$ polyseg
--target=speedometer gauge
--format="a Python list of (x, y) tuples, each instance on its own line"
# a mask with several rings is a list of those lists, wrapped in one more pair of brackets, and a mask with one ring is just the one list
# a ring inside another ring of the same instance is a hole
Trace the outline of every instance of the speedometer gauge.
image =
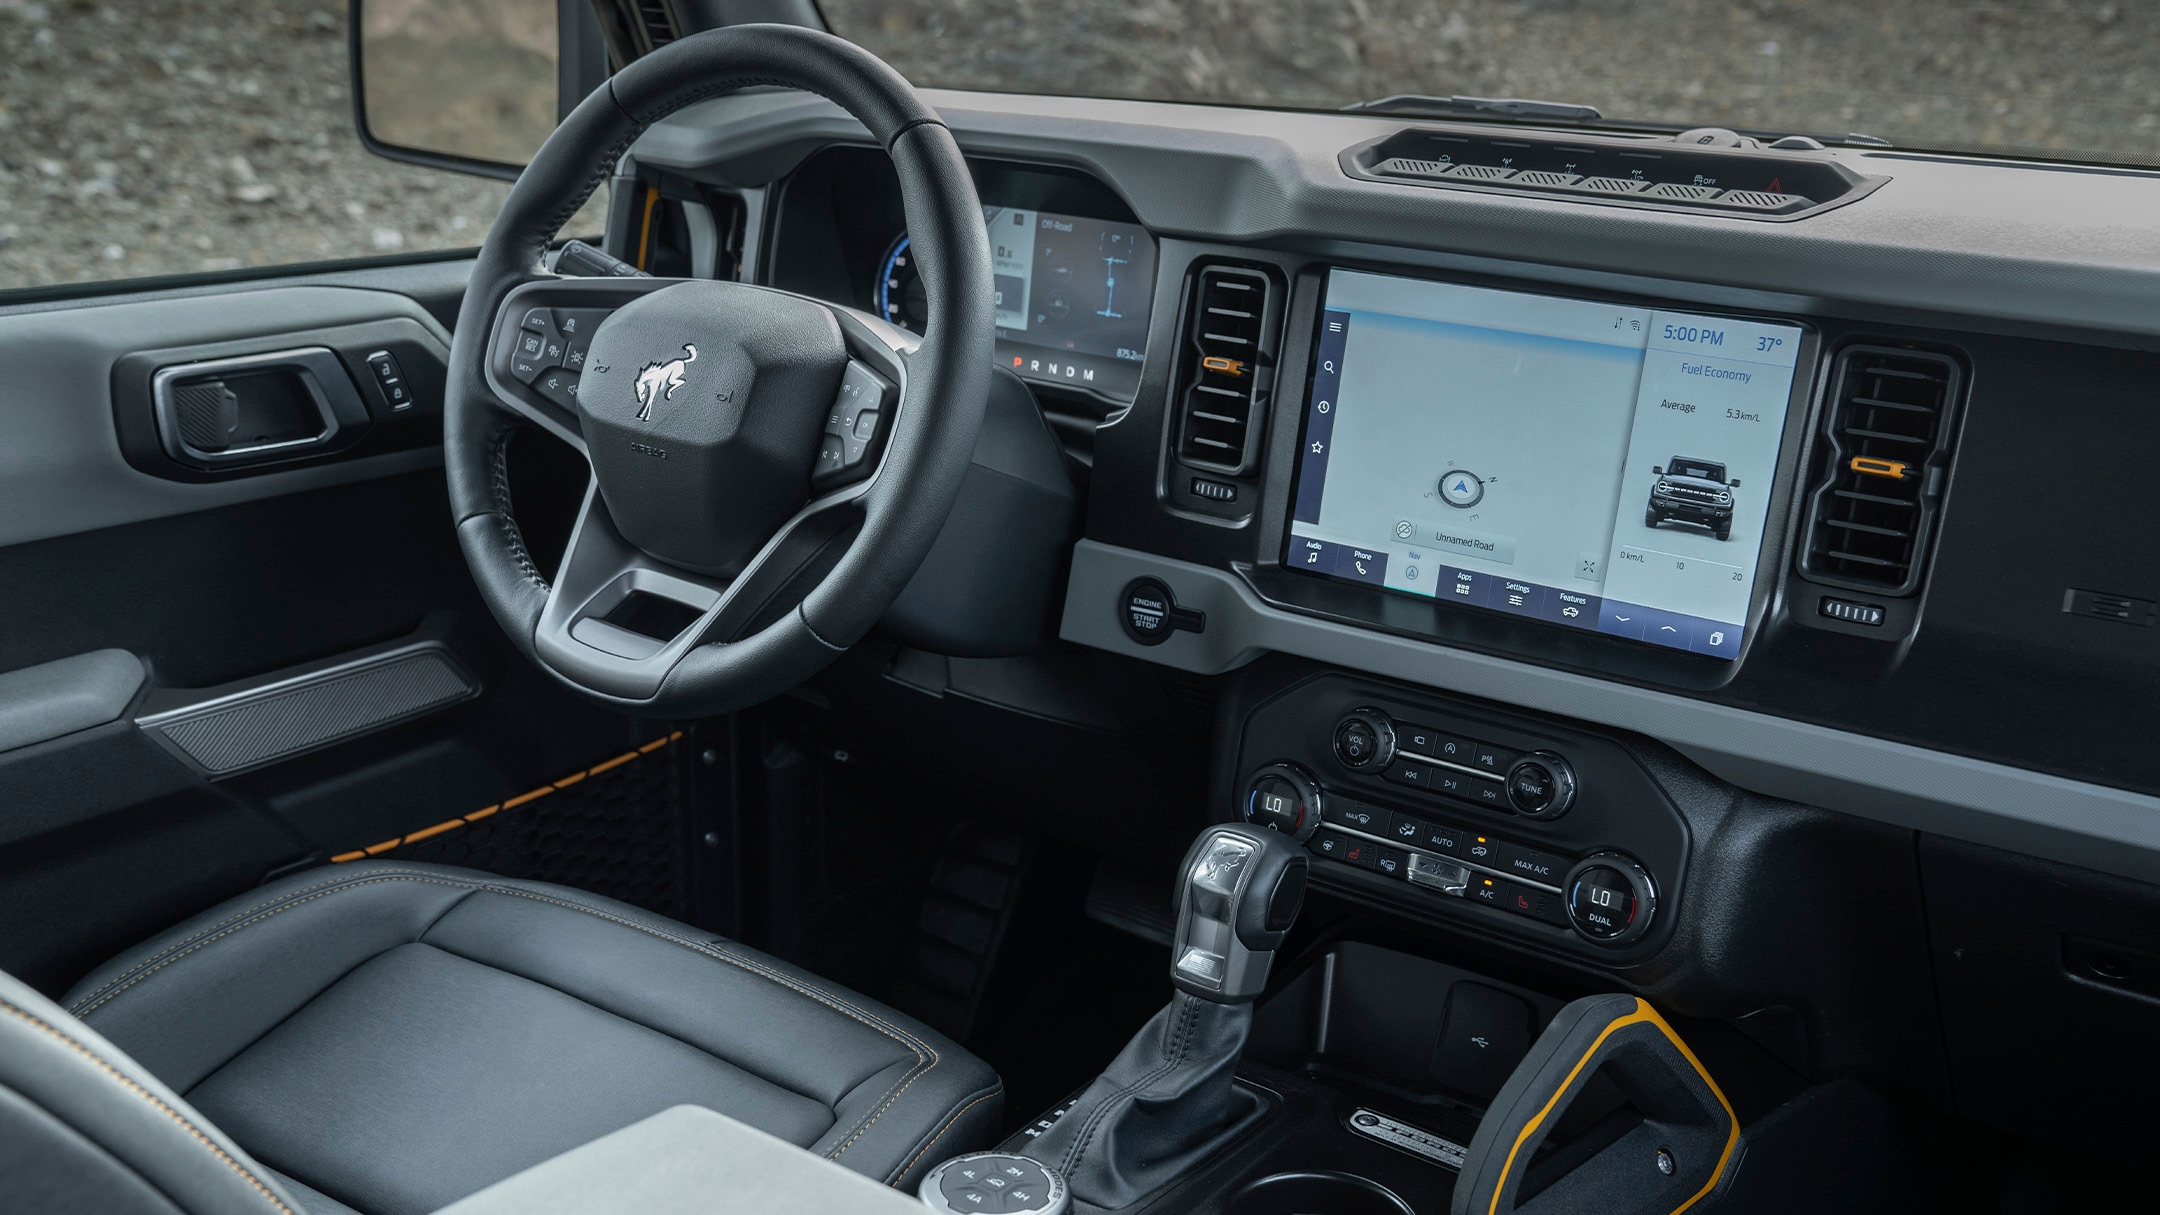
[(876, 312), (888, 321), (918, 333), (923, 330), (927, 315), (927, 295), (925, 287), (913, 266), (909, 237), (903, 232), (893, 242), (880, 261), (872, 287), (872, 298)]

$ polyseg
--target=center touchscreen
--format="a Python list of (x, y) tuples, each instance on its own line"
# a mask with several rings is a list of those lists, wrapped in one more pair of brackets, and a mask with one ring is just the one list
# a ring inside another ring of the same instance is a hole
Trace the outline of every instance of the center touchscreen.
[(1791, 326), (1335, 270), (1327, 289), (1285, 560), (1287, 567), (1732, 660), (1741, 650), (1802, 331)]

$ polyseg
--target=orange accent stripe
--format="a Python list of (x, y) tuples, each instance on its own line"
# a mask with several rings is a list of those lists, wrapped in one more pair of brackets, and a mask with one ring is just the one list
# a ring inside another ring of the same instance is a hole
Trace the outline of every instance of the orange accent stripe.
[(1849, 462), (1850, 469), (1860, 474), (1902, 480), (1912, 467), (1904, 462), (1870, 457), (1854, 456)]
[(656, 188), (647, 187), (638, 247), (635, 261), (638, 269), (645, 270), (647, 266), (652, 229), (653, 215), (660, 197)]
[(465, 825), (464, 818), (455, 818), (406, 835), (402, 840), (402, 844), (411, 844)]
[(554, 789), (552, 785), (541, 787), (528, 792), (506, 800), (501, 805), (502, 809), (507, 810), (525, 804), (552, 793)]
[(1680, 1215), (1698, 1202), (1716, 1186), (1730, 1161), (1739, 1137), (1738, 1121), (1729, 1102), (1697, 1058), (1676, 1033), (1646, 1001), (1636, 997), (1636, 1011), (1609, 1023), (1583, 1054), (1550, 1099), (1526, 1125), (1512, 1144), (1489, 1206), (1488, 1215), (1496, 1215), (1500, 1198), (1517, 1157), (1526, 1142), (1549, 1115), (1605, 1040), (1620, 1029), (1631, 1024), (1648, 1023), (1667, 1037), (1696, 1071), (1725, 1110), (1730, 1128), (1727, 1141), (1715, 1169), (1702, 1188), (1673, 1210), (1672, 1215)]
[(402, 845), (418, 842), (530, 802), (658, 750), (682, 738), (685, 732), (679, 730), (579, 772), (573, 773), (550, 784), (450, 820), (361, 849), (332, 856), (330, 863), (344, 863), (380, 854)]

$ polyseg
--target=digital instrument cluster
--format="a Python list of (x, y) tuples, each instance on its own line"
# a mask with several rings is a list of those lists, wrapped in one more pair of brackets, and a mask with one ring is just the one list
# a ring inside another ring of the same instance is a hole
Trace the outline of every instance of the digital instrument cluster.
[[(1156, 243), (1140, 225), (1023, 208), (984, 205), (983, 211), (993, 259), (999, 361), (1029, 380), (1063, 384), (1127, 400), (1136, 392), (1145, 350), (1156, 259)], [(895, 323), (920, 333), (926, 317), (926, 294), (914, 264), (908, 235), (894, 237), (878, 264), (870, 289), (875, 311)]]

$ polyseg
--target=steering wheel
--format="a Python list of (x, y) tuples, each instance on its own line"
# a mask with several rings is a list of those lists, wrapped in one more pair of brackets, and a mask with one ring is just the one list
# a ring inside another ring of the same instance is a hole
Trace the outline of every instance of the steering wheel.
[[(490, 611), (526, 656), (567, 686), (615, 707), (650, 716), (690, 717), (728, 712), (778, 695), (828, 664), (871, 629), (916, 573), (949, 513), (974, 450), (988, 391), (995, 316), (988, 241), (969, 171), (947, 127), (894, 69), (848, 41), (793, 26), (757, 25), (702, 32), (640, 58), (586, 98), (557, 128), (516, 182), (478, 255), (455, 329), (445, 401), (445, 458), (458, 540)], [(750, 85), (779, 85), (817, 93), (846, 109), (874, 135), (895, 166), (929, 309), (921, 338), (864, 313), (749, 284), (697, 279), (555, 277), (542, 264), (548, 245), (646, 128), (686, 105)], [(554, 581), (537, 569), (513, 515), (505, 459), (510, 438), (535, 424), (583, 452), (593, 476)]]

